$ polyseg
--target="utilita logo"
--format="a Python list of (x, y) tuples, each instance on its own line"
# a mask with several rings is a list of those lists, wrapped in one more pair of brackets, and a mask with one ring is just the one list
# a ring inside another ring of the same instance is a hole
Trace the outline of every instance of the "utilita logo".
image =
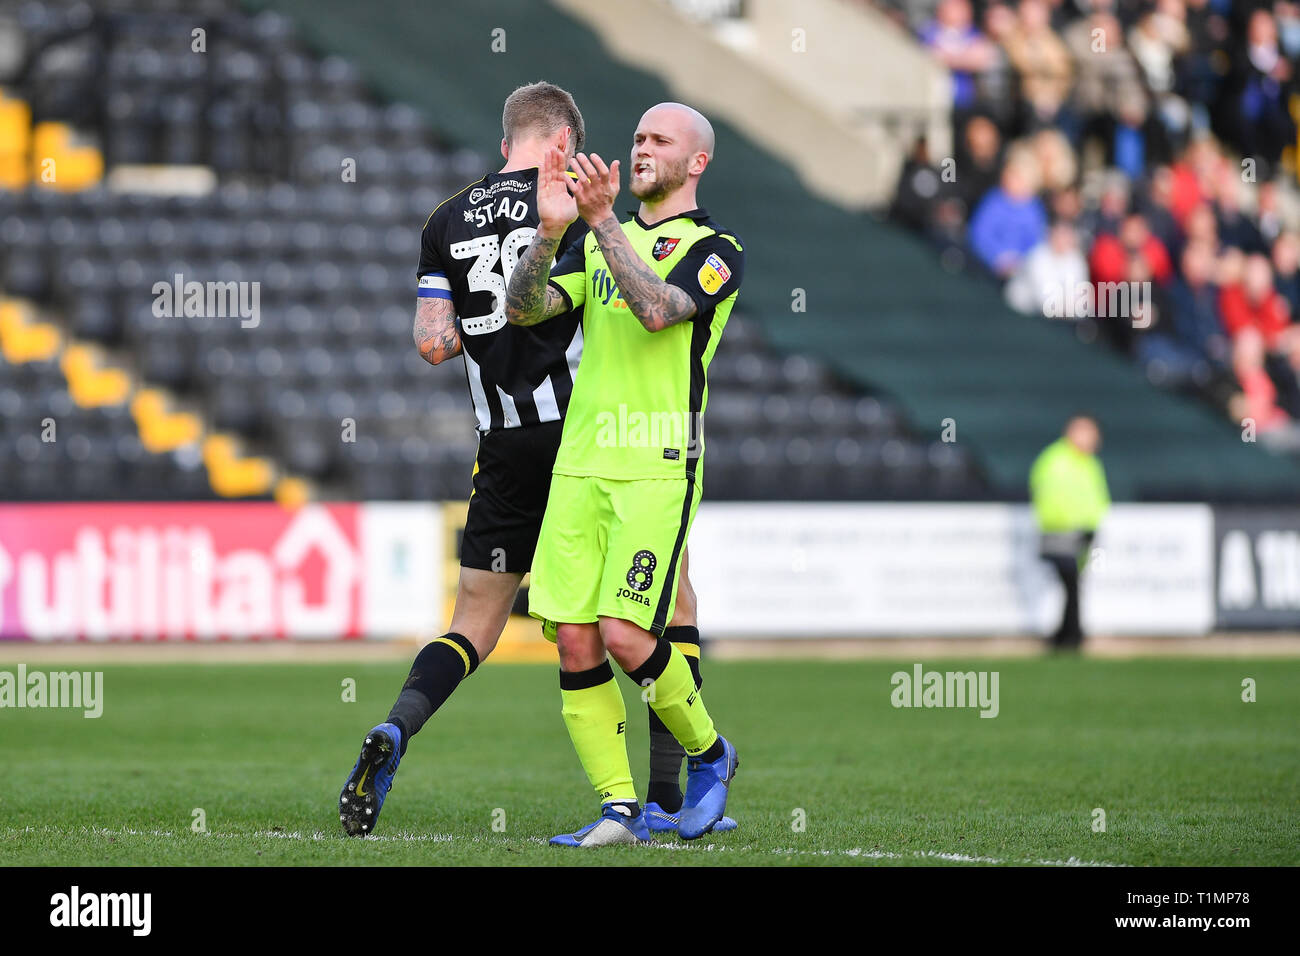
[(287, 517), (272, 514), (269, 520), (238, 526), (230, 511), (181, 505), (170, 522), (166, 512), (140, 511), (140, 520), (102, 520), (101, 512), (79, 511), (43, 524), (46, 537), (5, 535), (13, 554), (0, 542), (0, 633), (24, 634), (38, 640), (79, 635), (91, 639), (134, 637), (240, 638), (289, 634), (335, 637), (348, 632), (356, 620), (361, 562), (358, 549), (328, 508), (309, 505)]

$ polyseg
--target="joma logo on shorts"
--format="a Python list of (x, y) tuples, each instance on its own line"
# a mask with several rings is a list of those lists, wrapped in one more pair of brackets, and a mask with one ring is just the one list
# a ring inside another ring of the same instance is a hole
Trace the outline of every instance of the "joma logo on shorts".
[(616, 591), (616, 596), (620, 598), (624, 598), (633, 600), (647, 607), (651, 606), (648, 598), (629, 589), (625, 588), (621, 588)]

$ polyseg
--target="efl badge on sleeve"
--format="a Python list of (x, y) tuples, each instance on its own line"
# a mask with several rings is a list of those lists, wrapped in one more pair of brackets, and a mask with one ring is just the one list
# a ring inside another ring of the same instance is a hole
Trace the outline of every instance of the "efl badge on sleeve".
[(729, 269), (717, 254), (710, 254), (699, 270), (697, 276), (701, 288), (708, 294), (716, 294), (728, 280), (731, 274)]

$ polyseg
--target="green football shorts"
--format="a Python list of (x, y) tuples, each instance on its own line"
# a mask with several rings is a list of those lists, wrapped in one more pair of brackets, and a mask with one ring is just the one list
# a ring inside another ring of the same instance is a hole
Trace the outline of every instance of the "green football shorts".
[(674, 611), (681, 559), (701, 495), (700, 484), (684, 479), (617, 480), (554, 474), (531, 571), (528, 613), (542, 621), (545, 636), (555, 641), (555, 623), (592, 623), (602, 616), (628, 620), (661, 637)]

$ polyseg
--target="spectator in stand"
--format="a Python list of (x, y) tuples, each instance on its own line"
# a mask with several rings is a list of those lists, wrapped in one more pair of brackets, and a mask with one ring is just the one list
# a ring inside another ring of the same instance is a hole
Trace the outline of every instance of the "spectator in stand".
[(1219, 291), (1215, 283), (1216, 271), (1215, 248), (1204, 242), (1191, 242), (1186, 245), (1181, 256), (1181, 275), (1171, 283), (1170, 294), (1174, 329), (1181, 344), (1192, 352), (1196, 359), (1211, 368), (1226, 369), (1230, 359), (1230, 344), (1223, 325), (1219, 305)]
[(904, 164), (889, 211), (889, 219), (922, 235), (942, 248), (954, 247), (960, 250), (964, 243), (964, 226), (966, 211), (957, 183), (951, 179), (945, 181), (943, 172), (932, 164), (929, 154), (927, 138), (920, 136)]
[(1049, 210), (1052, 218), (1064, 220), (1074, 225), (1079, 246), (1083, 249), (1087, 244), (1081, 231), (1081, 220), (1083, 213), (1083, 203), (1079, 188), (1075, 185), (1053, 192), (1049, 198)]
[(969, 217), (980, 201), (999, 181), (1002, 164), (1002, 140), (998, 127), (986, 116), (977, 114), (970, 117), (965, 124), (957, 158), (957, 189), (965, 207), (965, 219)]
[(1172, 252), (1180, 247), (1182, 240), (1182, 232), (1171, 211), (1172, 201), (1173, 177), (1172, 171), (1168, 165), (1161, 165), (1153, 169), (1147, 181), (1145, 189), (1140, 191), (1138, 207), (1145, 217), (1153, 234)]
[(1198, 243), (1207, 244), (1218, 252), (1222, 251), (1224, 247), (1218, 233), (1217, 218), (1211, 205), (1207, 201), (1195, 208), (1187, 220), (1185, 234), (1185, 244)]
[(1081, 221), (1081, 241), (1084, 248), (1091, 249), (1095, 242), (1101, 235), (1117, 233), (1130, 205), (1130, 185), (1126, 175), (1116, 170), (1110, 170), (1105, 175), (1096, 207), (1085, 212)]
[(1002, 172), (1000, 184), (986, 195), (975, 210), (970, 222), (968, 237), (973, 252), (984, 265), (1000, 278), (1007, 278), (1017, 269), (1025, 255), (1045, 237), (1047, 230), (1046, 212), (1037, 195), (1039, 180), (1038, 164), (1031, 151), (1022, 145), (1010, 150)]
[(1267, 248), (1259, 231), (1241, 210), (1241, 196), (1244, 186), (1240, 177), (1240, 170), (1234, 167), (1225, 157), (1219, 167), (1214, 211), (1216, 215), (1218, 236), (1224, 244), (1238, 248), (1248, 253), (1264, 253)]
[(1293, 321), (1296, 316), (1300, 316), (1300, 241), (1294, 233), (1282, 232), (1273, 242), (1271, 250), (1272, 261), (1275, 272), (1275, 286), (1278, 292), (1287, 302)]
[(1218, 100), (1221, 81), (1221, 51), (1229, 37), (1229, 27), (1225, 15), (1226, 5), (1215, 0), (1185, 0), (1187, 26), (1190, 42), (1187, 54), (1176, 62), (1177, 76), (1177, 88), (1189, 104), (1193, 129), (1204, 131), (1210, 127), (1209, 106)]
[(1277, 180), (1267, 180), (1259, 184), (1256, 194), (1256, 224), (1261, 237), (1265, 243), (1271, 247), (1286, 229), (1286, 222), (1281, 206)]
[(1108, 139), (1107, 129), (1119, 112), (1120, 105), (1136, 96), (1145, 96), (1138, 67), (1124, 44), (1121, 25), (1112, 12), (1113, 0), (1092, 0), (1090, 15), (1071, 24), (1064, 32), (1064, 41), (1073, 58), (1078, 79), (1074, 93), (1073, 104), (1081, 119), (1080, 147), (1090, 138)]
[(1155, 7), (1142, 14), (1127, 35), (1128, 47), (1142, 71), (1147, 85), (1153, 94), (1159, 96), (1172, 93), (1175, 85), (1175, 58), (1190, 49), (1190, 38), (1185, 23), (1185, 11), (1181, 0), (1159, 0)]
[(1300, 59), (1300, 3), (1279, 0), (1272, 6), (1278, 35), (1279, 45), (1284, 56), (1294, 62)]
[(1233, 66), (1226, 102), (1218, 113), (1223, 119), (1223, 132), (1248, 156), (1255, 158), (1265, 167), (1260, 176), (1270, 175), (1277, 165), (1284, 147), (1295, 143), (1297, 130), (1288, 110), (1289, 99), (1294, 89), (1292, 67), (1279, 46), (1277, 28), (1271, 14), (1266, 9), (1257, 9), (1249, 15), (1245, 41), (1236, 50), (1231, 60)]
[(931, 225), (933, 209), (939, 200), (942, 184), (940, 172), (931, 164), (927, 138), (923, 135), (917, 139), (900, 172), (895, 194), (889, 212), (889, 219), (918, 233), (929, 234)]
[(1297, 370), (1300, 366), (1300, 332), (1291, 324), (1286, 301), (1275, 289), (1269, 260), (1262, 255), (1256, 254), (1246, 258), (1240, 281), (1224, 287), (1221, 292), (1220, 307), (1226, 330), (1231, 337), (1235, 348), (1244, 335), (1248, 335), (1246, 348), (1252, 357), (1256, 350), (1252, 336), (1258, 335), (1265, 353), (1260, 364), (1276, 388), (1276, 402), (1293, 418), (1300, 418), (1300, 382), (1297, 378)]
[(1073, 118), (1063, 114), (1063, 108), (1069, 96), (1073, 77), (1073, 62), (1068, 49), (1052, 29), (1050, 21), (1050, 8), (1046, 0), (1020, 0), (1016, 25), (1003, 42), (1009, 60), (1019, 74), (1021, 95), (1027, 112), (1026, 125), (1031, 130), (1051, 125), (1073, 128)]
[(961, 111), (970, 110), (976, 103), (976, 75), (996, 65), (996, 50), (974, 25), (970, 0), (940, 0), (933, 21), (925, 26), (920, 33), (920, 40), (952, 73), (954, 110)]
[(1176, 78), (1175, 59), (1190, 50), (1191, 40), (1186, 25), (1186, 12), (1182, 0), (1158, 0), (1155, 8), (1143, 14), (1127, 34), (1128, 46), (1140, 68), (1147, 86), (1154, 100), (1153, 114), (1168, 135), (1182, 137), (1189, 128), (1190, 114), (1187, 103), (1175, 93)]
[(1172, 278), (1173, 270), (1168, 251), (1156, 236), (1152, 234), (1144, 216), (1137, 212), (1126, 214), (1118, 233), (1101, 235), (1094, 244), (1090, 257), (1090, 268), (1095, 281), (1123, 281), (1128, 259), (1135, 256), (1143, 258), (1153, 279), (1163, 284)]
[(1057, 129), (1041, 129), (1030, 138), (1029, 144), (1039, 165), (1040, 175), (1040, 191), (1045, 199), (1074, 185), (1078, 173), (1075, 155), (1066, 136)]
[[(1153, 282), (1149, 266), (1143, 257), (1132, 257), (1127, 278), (1130, 290), (1131, 333), (1133, 354), (1153, 384), (1170, 387), (1181, 387), (1190, 383), (1193, 366), (1179, 348), (1173, 323), (1173, 311), (1167, 287)], [(1132, 290), (1140, 290), (1135, 295)]]
[(1017, 78), (1006, 49), (1006, 43), (1016, 28), (1016, 16), (1012, 9), (1000, 0), (995, 0), (984, 7), (983, 30), (993, 51), (990, 64), (976, 76), (976, 97), (981, 109), (989, 113), (1001, 129), (1011, 129), (1017, 126)]
[(1109, 138), (1107, 152), (1111, 165), (1120, 170), (1134, 182), (1141, 181), (1145, 176), (1149, 162), (1167, 161), (1167, 146), (1160, 125), (1149, 116), (1147, 96), (1139, 89), (1128, 89), (1116, 104), (1116, 113), (1108, 128)]
[(1079, 290), (1087, 288), (1089, 278), (1086, 259), (1080, 249), (1076, 231), (1070, 220), (1054, 219), (1046, 240), (1035, 246), (1025, 258), (1007, 284), (1004, 294), (1007, 302), (1018, 311), (1027, 315), (1055, 318), (1078, 318), (1076, 304), (1080, 298)]
[(1101, 235), (1095, 243), (1089, 257), (1089, 269), (1096, 295), (1098, 324), (1114, 348), (1129, 355), (1134, 347), (1134, 318), (1132, 314), (1110, 315), (1105, 304), (1112, 299), (1106, 288), (1113, 288), (1113, 283), (1146, 282), (1154, 281), (1162, 285), (1168, 282), (1173, 272), (1167, 250), (1150, 231), (1145, 219), (1140, 213), (1130, 213), (1124, 220), (1117, 235)]
[(1191, 212), (1214, 195), (1216, 188), (1216, 178), (1219, 162), (1219, 152), (1214, 142), (1208, 135), (1191, 141), (1172, 168), (1173, 179), (1170, 209), (1178, 223), (1185, 229), (1187, 219)]
[(1181, 259), (1181, 276), (1171, 283), (1167, 298), (1168, 310), (1162, 330), (1139, 341), (1139, 357), (1153, 380), (1165, 379), (1171, 385), (1196, 389), (1222, 412), (1229, 413), (1233, 401), (1241, 394), (1230, 366), (1230, 347), (1222, 325), (1218, 309), (1218, 291), (1213, 282), (1215, 271), (1214, 248), (1203, 243), (1191, 243), (1184, 248)]
[(1234, 406), (1233, 417), (1239, 421), (1252, 420), (1261, 434), (1287, 427), (1291, 418), (1278, 404), (1278, 391), (1266, 368), (1267, 354), (1263, 336), (1253, 329), (1246, 329), (1234, 339), (1233, 358), (1234, 371), (1242, 388), (1243, 399)]
[(1216, 261), (1216, 282), (1221, 294), (1223, 289), (1240, 284), (1243, 276), (1246, 257), (1238, 248), (1220, 246), (1218, 257)]

